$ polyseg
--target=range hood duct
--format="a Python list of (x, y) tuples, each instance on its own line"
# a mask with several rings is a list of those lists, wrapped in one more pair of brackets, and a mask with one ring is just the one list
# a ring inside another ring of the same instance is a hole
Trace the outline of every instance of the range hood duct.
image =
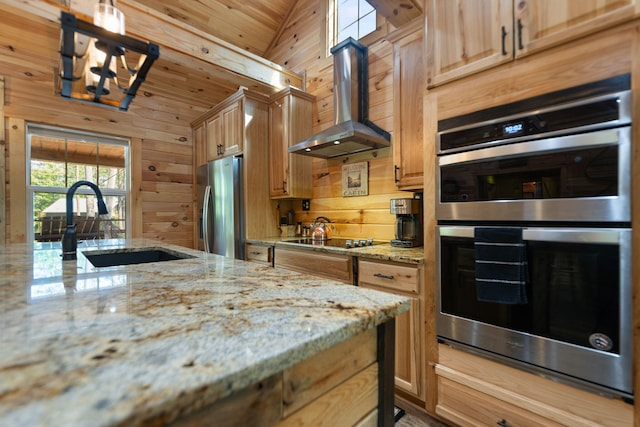
[(390, 134), (368, 120), (368, 60), (367, 47), (349, 38), (330, 49), (334, 59), (334, 112), (335, 124), (329, 128), (288, 148), (288, 152), (322, 158), (331, 158), (390, 146)]

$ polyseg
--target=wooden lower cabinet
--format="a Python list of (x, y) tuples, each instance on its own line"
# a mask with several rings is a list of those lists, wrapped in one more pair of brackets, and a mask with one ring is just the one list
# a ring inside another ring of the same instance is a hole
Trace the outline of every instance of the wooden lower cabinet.
[(633, 406), (618, 399), (612, 399), (552, 381), (536, 375), (503, 365), (475, 355), (440, 344), (439, 349), (439, 362), (434, 369), (437, 377), (438, 399), (435, 413), (443, 419), (461, 426), (486, 426), (490, 425), (519, 426), (633, 426)]
[(290, 249), (275, 247), (274, 266), (288, 269), (299, 272), (331, 279), (341, 281), (348, 284), (353, 284), (353, 257), (348, 255), (333, 254), (311, 250), (298, 249)]
[[(228, 426), (352, 426), (365, 427), (382, 426), (393, 427), (393, 389), (384, 387), (391, 379), (391, 366), (385, 361), (386, 353), (379, 351), (393, 334), (393, 320), (360, 334), (257, 383), (237, 392), (169, 424), (174, 427), (193, 427), (205, 425)], [(154, 420), (146, 420), (153, 425)], [(161, 424), (166, 425), (165, 419)]]
[(358, 286), (375, 289), (411, 297), (411, 306), (409, 311), (396, 318), (395, 355), (395, 388), (400, 390), (421, 401), (425, 401), (425, 363), (423, 347), (424, 343), (423, 310), (424, 304), (421, 289), (422, 268), (418, 265), (402, 263), (373, 261), (360, 258), (358, 262)]
[(273, 266), (273, 259), (274, 247), (271, 245), (264, 245), (252, 243), (247, 243), (245, 246), (245, 254), (246, 260), (263, 264)]

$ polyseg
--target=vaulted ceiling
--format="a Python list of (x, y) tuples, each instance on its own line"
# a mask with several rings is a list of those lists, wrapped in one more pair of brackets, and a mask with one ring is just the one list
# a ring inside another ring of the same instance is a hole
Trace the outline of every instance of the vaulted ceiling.
[(137, 0), (137, 2), (171, 17), (186, 24), (203, 31), (245, 50), (260, 56), (264, 56), (270, 45), (276, 38), (280, 29), (285, 22), (292, 8), (298, 0), (271, 0), (265, 1), (253, 0)]

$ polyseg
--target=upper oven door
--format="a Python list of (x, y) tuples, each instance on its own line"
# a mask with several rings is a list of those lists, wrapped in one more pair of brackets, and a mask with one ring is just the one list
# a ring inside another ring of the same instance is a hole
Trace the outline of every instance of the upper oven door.
[(437, 186), (438, 192), (436, 215), (438, 220), (490, 221), (561, 221), (630, 222), (630, 190), (631, 126), (616, 128), (502, 145), (440, 156), (438, 160)]

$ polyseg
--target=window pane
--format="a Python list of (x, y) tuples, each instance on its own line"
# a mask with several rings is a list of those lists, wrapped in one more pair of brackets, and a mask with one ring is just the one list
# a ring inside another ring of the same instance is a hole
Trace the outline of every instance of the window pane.
[(31, 169), (30, 184), (36, 186), (59, 187), (65, 187), (65, 167), (64, 163), (49, 161), (32, 160), (30, 166)]
[(69, 163), (67, 167), (67, 178), (68, 186), (72, 185), (75, 182), (81, 180), (87, 180), (95, 183), (97, 175), (97, 166), (93, 165), (79, 164), (75, 164)]
[(365, 0), (359, 0), (359, 17), (363, 17), (365, 15), (369, 14), (370, 12), (374, 12), (374, 8)]
[(341, 32), (347, 27), (358, 21), (358, 0), (340, 0), (338, 7), (338, 31)]
[(357, 40), (358, 38), (358, 28), (357, 23), (355, 23), (348, 27), (343, 30), (340, 31), (338, 35), (338, 44), (349, 37), (351, 37)]
[[(94, 194), (88, 195), (76, 193), (72, 199), (73, 211), (73, 221), (76, 226), (76, 235), (78, 240), (125, 238), (125, 223), (126, 201), (125, 196), (105, 196), (104, 200), (109, 214), (98, 216), (97, 211), (97, 199)], [(41, 192), (34, 192), (34, 241), (60, 241), (66, 227), (66, 194)]]
[(358, 38), (361, 38), (368, 34), (369, 34), (376, 30), (376, 16), (375, 12), (371, 12), (362, 18), (359, 22), (359, 31)]

